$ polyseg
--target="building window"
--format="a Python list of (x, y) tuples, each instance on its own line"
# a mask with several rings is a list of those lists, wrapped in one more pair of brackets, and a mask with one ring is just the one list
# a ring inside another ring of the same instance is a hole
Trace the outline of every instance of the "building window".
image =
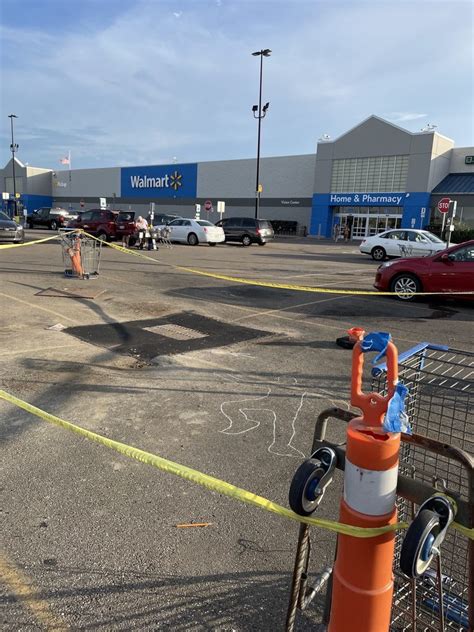
[(335, 160), (333, 164), (331, 183), (331, 193), (360, 192), (406, 192), (406, 187), (409, 155), (395, 155), (364, 158), (355, 158)]
[[(5, 177), (5, 186), (4, 191), (14, 194), (13, 177)], [(24, 193), (23, 188), (23, 176), (15, 176), (16, 192), (19, 193)]]

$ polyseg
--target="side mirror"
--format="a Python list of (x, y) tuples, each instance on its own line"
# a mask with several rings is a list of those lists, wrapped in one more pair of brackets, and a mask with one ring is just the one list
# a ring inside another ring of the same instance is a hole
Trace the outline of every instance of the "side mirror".
[(440, 259), (443, 263), (446, 263), (451, 261), (455, 261), (455, 255), (451, 253), (446, 253), (441, 254)]
[(38, 211), (36, 208), (34, 211), (33, 209), (33, 214), (37, 214), (38, 212)]

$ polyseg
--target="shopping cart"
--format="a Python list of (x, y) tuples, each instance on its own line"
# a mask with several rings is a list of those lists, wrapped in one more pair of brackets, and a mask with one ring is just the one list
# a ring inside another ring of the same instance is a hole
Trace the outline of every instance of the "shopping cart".
[(172, 246), (170, 238), (171, 230), (168, 226), (165, 226), (157, 230), (159, 230), (158, 239), (159, 237), (159, 243), (167, 247), (168, 248), (172, 248)]
[[(470, 529), (474, 527), (474, 376), (474, 354), (423, 342), (399, 356), (399, 378), (409, 389), (406, 407), (414, 431), (413, 435), (402, 435), (397, 493), (398, 518), (416, 526), (420, 516), (414, 509), (441, 491), (455, 499), (457, 506), (456, 523)], [(406, 562), (407, 544), (414, 530), (397, 532), (394, 562), (394, 591), (390, 632), (429, 632), (443, 630), (461, 632), (474, 631), (474, 541), (453, 528), (448, 528), (438, 556), (431, 556), (417, 579), (408, 579), (399, 568)], [(319, 592), (327, 585), (322, 622), (327, 625), (330, 616), (332, 568), (328, 567), (313, 580), (309, 589), (310, 528), (301, 524), (299, 535), (286, 626), (287, 631), (294, 630), (298, 610), (304, 610)], [(331, 448), (337, 456), (337, 469), (344, 469), (345, 451), (342, 445), (335, 445), (325, 440), (327, 424), (330, 418), (350, 422), (357, 415), (338, 408), (332, 408), (322, 412), (316, 423), (311, 454), (325, 447)], [(386, 366), (382, 363), (372, 370), (372, 391), (385, 392)], [(314, 504), (319, 505), (322, 495)]]
[(75, 230), (61, 229), (59, 232), (61, 241), (63, 260), (65, 271), (65, 276), (70, 278), (89, 279), (97, 278), (99, 271), (102, 242), (86, 235), (80, 230)]

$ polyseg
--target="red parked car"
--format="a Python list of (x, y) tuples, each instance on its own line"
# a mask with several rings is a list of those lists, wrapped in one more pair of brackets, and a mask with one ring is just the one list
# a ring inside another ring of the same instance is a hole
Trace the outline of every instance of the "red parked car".
[[(403, 300), (413, 300), (418, 292), (439, 292), (448, 294), (463, 292), (474, 292), (474, 240), (456, 245), (432, 256), (417, 258), (411, 258), (388, 261), (379, 266), (376, 274), (374, 286), (378, 291), (385, 291), (396, 292), (399, 298)], [(459, 295), (459, 298), (474, 300), (474, 294)]]
[(80, 213), (77, 219), (68, 222), (67, 228), (81, 228), (100, 239), (107, 241), (115, 240), (120, 238), (124, 235), (132, 235), (135, 233), (134, 212), (130, 211), (113, 211), (101, 209), (93, 209)]

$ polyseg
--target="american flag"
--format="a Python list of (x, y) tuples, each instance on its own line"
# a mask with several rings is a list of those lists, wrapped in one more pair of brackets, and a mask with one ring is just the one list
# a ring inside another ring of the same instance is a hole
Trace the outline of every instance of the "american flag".
[(61, 158), (59, 162), (64, 165), (68, 165), (70, 164), (70, 160), (69, 157), (63, 157), (65, 158)]

